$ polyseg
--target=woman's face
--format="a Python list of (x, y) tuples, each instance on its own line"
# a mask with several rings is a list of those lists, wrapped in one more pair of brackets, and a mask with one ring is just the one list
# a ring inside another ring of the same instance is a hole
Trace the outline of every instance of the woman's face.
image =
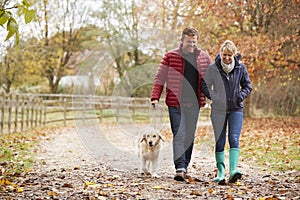
[(222, 60), (225, 64), (229, 64), (233, 62), (234, 57), (232, 52), (227, 49), (224, 49), (221, 56)]

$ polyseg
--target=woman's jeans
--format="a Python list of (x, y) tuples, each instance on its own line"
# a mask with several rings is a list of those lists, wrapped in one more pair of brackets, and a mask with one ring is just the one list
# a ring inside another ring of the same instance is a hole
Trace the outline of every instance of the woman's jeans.
[(243, 121), (243, 112), (239, 111), (227, 113), (219, 113), (212, 111), (211, 115), (211, 119), (214, 131), (215, 139), (216, 143), (215, 150), (216, 152), (220, 152), (224, 151), (224, 149), (226, 141), (226, 134), (227, 124), (228, 126), (228, 137), (230, 148), (239, 148), (239, 139), (242, 127)]
[(182, 170), (186, 172), (191, 159), (194, 142), (195, 133), (199, 114), (199, 110), (200, 110), (198, 105), (183, 105), (179, 108), (173, 107), (168, 107), (171, 126), (172, 131), (173, 135), (173, 158), (175, 166), (176, 171)]

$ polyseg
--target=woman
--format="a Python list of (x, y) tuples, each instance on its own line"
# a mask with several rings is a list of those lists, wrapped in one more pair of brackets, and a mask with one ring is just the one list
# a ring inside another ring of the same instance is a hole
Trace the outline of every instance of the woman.
[(215, 157), (218, 170), (218, 174), (214, 181), (220, 183), (225, 183), (225, 163), (224, 165), (225, 156), (224, 149), (226, 141), (226, 130), (228, 125), (228, 137), (230, 149), (229, 152), (229, 168), (230, 173), (229, 182), (233, 183), (242, 177), (242, 173), (236, 169), (238, 163), (240, 151), (239, 146), (239, 140), (243, 122), (243, 102), (252, 90), (251, 84), (245, 65), (240, 62), (241, 55), (237, 53), (237, 49), (234, 43), (227, 39), (222, 45), (220, 49), (220, 54), (216, 57), (215, 62), (208, 67), (204, 79), (205, 81), (202, 85), (202, 91), (205, 95), (207, 97), (212, 100), (211, 120), (212, 122), (215, 138)]

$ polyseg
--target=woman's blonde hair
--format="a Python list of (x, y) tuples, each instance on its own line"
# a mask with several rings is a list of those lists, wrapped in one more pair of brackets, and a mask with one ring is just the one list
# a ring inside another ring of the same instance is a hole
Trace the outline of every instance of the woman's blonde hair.
[(230, 40), (226, 40), (221, 46), (220, 51), (221, 56), (222, 54), (226, 49), (233, 53), (233, 56), (236, 56), (237, 54), (237, 48), (234, 43)]

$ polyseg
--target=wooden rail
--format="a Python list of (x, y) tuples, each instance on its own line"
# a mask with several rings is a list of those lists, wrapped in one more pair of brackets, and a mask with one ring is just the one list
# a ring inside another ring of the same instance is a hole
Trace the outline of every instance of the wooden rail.
[(1, 104), (0, 102), (1, 108), (0, 131), (1, 133), (8, 132), (8, 133), (27, 130), (38, 126), (42, 124), (43, 116), (43, 112), (44, 106), (40, 98), (30, 95), (8, 94), (2, 93), (1, 98)]
[[(149, 123), (150, 119), (150, 112), (152, 109), (150, 103), (149, 98), (131, 98), (127, 97), (105, 96), (80, 95), (62, 94), (8, 94), (2, 93), (0, 105), (1, 107), (1, 116), (0, 132), (3, 133), (20, 132), (40, 126), (47, 126), (56, 124), (60, 124), (66, 126), (68, 122), (76, 121), (85, 124), (92, 120), (93, 120), (93, 124), (97, 119), (100, 123), (105, 122), (120, 122), (125, 123), (130, 120), (136, 123)], [(167, 108), (162, 101), (160, 111), (156, 114), (160, 121), (166, 121), (167, 112)], [(210, 110), (208, 109), (200, 109), (200, 117), (208, 118)]]

